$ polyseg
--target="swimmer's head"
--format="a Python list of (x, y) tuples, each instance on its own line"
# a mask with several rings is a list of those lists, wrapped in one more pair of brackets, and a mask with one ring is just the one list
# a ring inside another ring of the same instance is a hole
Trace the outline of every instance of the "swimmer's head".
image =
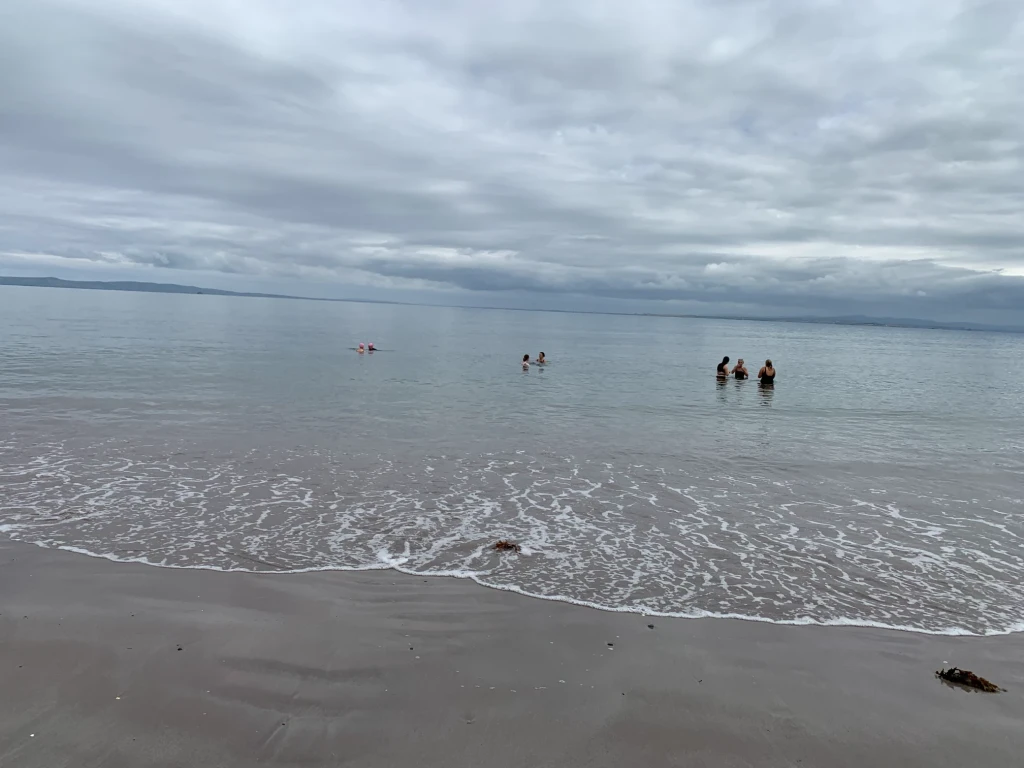
[(737, 361), (739, 365), (742, 365), (744, 362), (745, 361), (741, 358)]
[(365, 343), (359, 343), (358, 346), (359, 349), (363, 349), (365, 345), (363, 344)]
[(765, 366), (768, 367), (773, 367), (773, 364), (771, 359), (767, 359), (765, 362)]
[(523, 357), (523, 361), (524, 363), (528, 363), (529, 361), (529, 354), (525, 354)]

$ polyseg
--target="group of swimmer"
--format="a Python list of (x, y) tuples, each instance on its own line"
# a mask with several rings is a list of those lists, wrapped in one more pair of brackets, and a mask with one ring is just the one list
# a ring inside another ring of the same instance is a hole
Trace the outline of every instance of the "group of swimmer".
[(529, 353), (524, 355), (522, 361), (522, 366), (523, 370), (527, 370), (530, 368), (531, 362), (536, 365), (541, 366), (546, 365), (547, 360), (544, 352), (540, 352), (538, 356), (535, 360), (531, 361)]
[[(717, 366), (716, 377), (719, 381), (725, 381), (731, 376), (738, 380), (744, 380), (749, 378), (749, 374), (742, 358), (738, 360), (736, 365), (730, 370), (729, 366), (730, 358), (726, 355)], [(757, 375), (762, 387), (773, 387), (776, 372), (771, 359), (767, 359)], [(529, 353), (523, 355), (522, 362), (522, 370), (529, 370), (531, 365), (544, 366), (548, 362), (545, 354), (542, 350), (535, 359), (531, 360)], [(367, 344), (360, 342), (357, 348), (359, 354), (376, 352), (376, 346), (371, 342)]]
[[(730, 358), (726, 355), (718, 365), (716, 371), (716, 377), (720, 382), (728, 379), (730, 375), (739, 380), (744, 380), (749, 378), (749, 374), (742, 358), (738, 360), (734, 368), (730, 371), (729, 366)], [(757, 377), (762, 387), (773, 387), (776, 372), (771, 359), (767, 359), (758, 373)]]

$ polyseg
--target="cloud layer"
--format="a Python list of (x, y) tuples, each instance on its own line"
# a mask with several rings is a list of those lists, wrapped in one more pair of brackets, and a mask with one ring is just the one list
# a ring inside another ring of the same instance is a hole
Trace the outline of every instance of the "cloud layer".
[(976, 313), (1024, 318), (1024, 22), (1019, 0), (867, 2), (755, 0), (570, 0), (566, 2), (429, 0), (359, 3), (334, 0), (7, 0), (0, 7), (0, 253), (0, 264), (153, 267), (394, 288), (442, 288), (701, 303), (710, 311), (723, 302), (789, 313), (867, 311), (934, 316)]

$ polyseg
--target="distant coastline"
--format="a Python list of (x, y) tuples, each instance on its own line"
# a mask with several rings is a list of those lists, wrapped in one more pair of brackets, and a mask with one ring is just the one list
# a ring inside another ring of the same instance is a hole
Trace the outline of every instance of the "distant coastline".
[(531, 309), (511, 307), (490, 307), (474, 305), (441, 305), (410, 302), (364, 299), (312, 297), (284, 294), (233, 291), (178, 284), (131, 281), (80, 281), (49, 277), (26, 277), (0, 276), (0, 286), (6, 286), (155, 293), (205, 295), (251, 298), (260, 298), (412, 306), (442, 306), (471, 309), (488, 309), (506, 311), (543, 312), (672, 318), (681, 318), (838, 325), (1010, 333), (1024, 333), (1024, 328), (974, 323), (944, 322), (911, 318), (879, 318), (859, 315), (828, 317), (808, 316), (786, 317), (758, 317), (754, 316), (625, 312), (547, 309)]

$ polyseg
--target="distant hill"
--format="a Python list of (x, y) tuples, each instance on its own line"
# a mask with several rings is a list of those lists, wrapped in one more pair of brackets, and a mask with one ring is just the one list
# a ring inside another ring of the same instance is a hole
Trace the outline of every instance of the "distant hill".
[(0, 285), (97, 290), (189, 294), (204, 294), (226, 296), (274, 298), (290, 298), (294, 299), (302, 297), (273, 294), (249, 293), (174, 284), (155, 283), (128, 281), (74, 281), (51, 277), (10, 277), (0, 276)]
[(821, 317), (779, 318), (788, 322), (846, 325), (955, 330), (1020, 333), (1024, 332), (1024, 328), (974, 323), (944, 322), (909, 318), (878, 318), (860, 315), (853, 316)]
[(67, 280), (51, 277), (24, 277), (0, 276), (0, 285), (31, 287), (158, 293), (209, 295), (221, 296), (319, 301), (329, 301), (384, 304), (401, 304), (397, 302), (379, 300), (322, 298), (282, 294), (234, 291), (176, 284), (129, 281), (87, 281)]
[[(1016, 333), (1024, 333), (1024, 328), (970, 323), (946, 322), (908, 318), (878, 318), (860, 315), (828, 317), (805, 316), (801, 317), (756, 317), (653, 313), (591, 312), (580, 310), (527, 310), (511, 307), (463, 306), (472, 309), (499, 309), (521, 311), (537, 311), (582, 314), (640, 315), (654, 317), (677, 317), (765, 322), (783, 322), (908, 328)], [(240, 297), (345, 302), (397, 305), (414, 305), (410, 302), (358, 299), (320, 298), (293, 295), (234, 291), (175, 284), (128, 281), (79, 281), (48, 277), (22, 277), (0, 276), (0, 285), (32, 287), (182, 294), (191, 294)]]

